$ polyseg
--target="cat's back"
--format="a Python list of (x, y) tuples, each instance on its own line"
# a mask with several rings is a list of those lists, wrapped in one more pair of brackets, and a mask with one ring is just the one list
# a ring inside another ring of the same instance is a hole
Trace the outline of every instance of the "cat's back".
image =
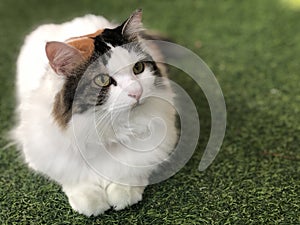
[(64, 41), (70, 38), (84, 35), (95, 32), (100, 29), (113, 27), (114, 25), (104, 18), (100, 16), (90, 15), (76, 18), (68, 22), (60, 24), (46, 24), (38, 27), (25, 38), (25, 41), (21, 49), (17, 62), (17, 95), (19, 99), (30, 94), (30, 92), (38, 88), (41, 80), (46, 71), (48, 62), (45, 51), (45, 46), (47, 41)]

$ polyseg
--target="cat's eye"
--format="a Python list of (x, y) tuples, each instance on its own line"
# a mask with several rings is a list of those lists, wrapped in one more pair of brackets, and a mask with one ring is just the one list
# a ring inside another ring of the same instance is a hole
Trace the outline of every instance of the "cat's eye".
[(145, 63), (143, 62), (137, 62), (133, 67), (133, 71), (135, 75), (137, 75), (143, 72), (145, 68)]
[(110, 85), (111, 81), (111, 79), (109, 75), (105, 74), (100, 74), (94, 78), (94, 83), (99, 86), (101, 87), (105, 87), (109, 85)]

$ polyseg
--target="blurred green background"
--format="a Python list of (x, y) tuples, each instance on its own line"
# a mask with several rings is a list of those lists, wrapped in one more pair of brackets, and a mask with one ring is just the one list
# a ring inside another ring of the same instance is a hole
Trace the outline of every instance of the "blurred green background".
[(300, 15), (300, 0), (271, 0), (183, 1), (179, 0), (161, 1), (113, 1), (75, 0), (71, 1), (49, 0), (0, 0), (0, 147), (6, 146), (5, 134), (13, 126), (15, 64), (18, 53), (26, 34), (39, 25), (45, 23), (60, 23), (88, 13), (102, 15), (111, 20), (121, 22), (137, 8), (143, 8), (143, 20), (146, 27), (163, 33), (177, 43), (190, 49), (200, 56), (214, 72), (223, 91), (226, 102), (228, 115), (226, 136), (221, 150), (213, 164), (204, 173), (196, 170), (206, 144), (210, 128), (210, 116), (208, 106), (203, 95), (190, 79), (174, 78), (187, 88), (193, 99), (197, 102), (201, 125), (201, 136), (197, 150), (187, 165), (178, 173), (167, 181), (150, 186), (146, 189), (143, 201), (120, 212), (110, 211), (96, 218), (87, 218), (72, 211), (58, 185), (30, 172), (22, 162), (14, 147), (0, 151), (0, 224), (239, 224), (300, 224), (300, 98), (300, 31), (299, 27)]

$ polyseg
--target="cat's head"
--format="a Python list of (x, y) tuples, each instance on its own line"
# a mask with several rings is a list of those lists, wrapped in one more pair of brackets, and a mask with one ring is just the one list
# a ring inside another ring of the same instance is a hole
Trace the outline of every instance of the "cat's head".
[(48, 42), (46, 46), (46, 52), (51, 68), (59, 75), (65, 79), (62, 90), (57, 94), (54, 105), (53, 112), (55, 118), (61, 126), (66, 126), (71, 117), (72, 113), (83, 113), (88, 110), (97, 107), (104, 110), (108, 110), (112, 107), (133, 107), (138, 104), (155, 89), (156, 79), (161, 76), (161, 72), (150, 52), (145, 45), (141, 36), (141, 32), (143, 28), (141, 20), (142, 16), (141, 10), (137, 10), (123, 23), (119, 26), (113, 29), (104, 29), (92, 34), (70, 39), (65, 42)]

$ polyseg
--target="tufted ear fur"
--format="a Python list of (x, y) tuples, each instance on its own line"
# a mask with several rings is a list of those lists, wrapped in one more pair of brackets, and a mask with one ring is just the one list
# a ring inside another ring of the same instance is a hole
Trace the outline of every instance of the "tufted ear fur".
[(137, 37), (139, 33), (143, 30), (142, 17), (142, 11), (141, 9), (137, 9), (121, 26), (122, 26), (122, 35), (129, 40), (132, 41), (136, 40)]
[(54, 42), (47, 42), (46, 47), (45, 47), (47, 58), (48, 56), (49, 63), (53, 70), (59, 75), (63, 75), (68, 76), (72, 75), (72, 71), (84, 61), (84, 58), (80, 51), (73, 47), (67, 44), (66, 43), (53, 41)]

